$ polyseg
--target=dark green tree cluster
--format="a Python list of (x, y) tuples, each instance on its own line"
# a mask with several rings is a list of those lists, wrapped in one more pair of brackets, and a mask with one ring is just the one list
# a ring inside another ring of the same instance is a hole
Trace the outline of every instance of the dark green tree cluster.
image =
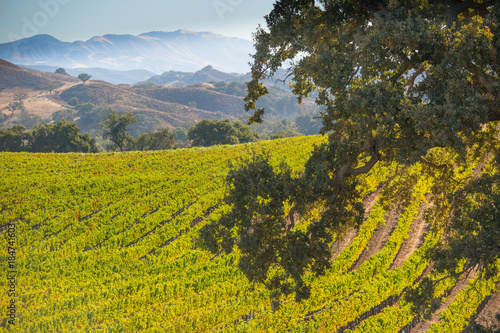
[(218, 92), (235, 96), (240, 96), (242, 97), (246, 95), (246, 86), (244, 83), (238, 82), (231, 82), (229, 83), (222, 81), (217, 82), (213, 81), (215, 82), (210, 82), (213, 86), (213, 88), (208, 88), (209, 90), (213, 90)]
[(84, 85), (86, 81), (90, 80), (90, 79), (92, 76), (86, 73), (82, 73), (78, 75), (78, 77), (83, 83)]
[(188, 137), (192, 146), (206, 146), (244, 143), (257, 141), (258, 137), (256, 133), (252, 132), (248, 125), (246, 125), (239, 121), (233, 123), (228, 119), (220, 121), (215, 119), (204, 119), (198, 123), (189, 130)]
[[(500, 240), (497, 205), (499, 199), (498, 180), (499, 164), (488, 161), (499, 154), (500, 86), (499, 73), (500, 31), (498, 2), (491, 0), (442, 1), (420, 0), (318, 0), (279, 0), (266, 18), (267, 30), (259, 28), (255, 35), (257, 51), (253, 57), (252, 76), (245, 99), (247, 110), (255, 110), (249, 122), (261, 122), (265, 111), (256, 102), (269, 92), (263, 82), (285, 65), (289, 65), (293, 92), (300, 100), (313, 92), (318, 94), (317, 103), (324, 107), (322, 133), (328, 133), (328, 141), (315, 149), (302, 176), (291, 180), (285, 171), (271, 170), (266, 161), (257, 160), (228, 176), (231, 187), (245, 190), (232, 192), (227, 202), (233, 205), (232, 211), (202, 229), (202, 242), (210, 249), (231, 251), (233, 244), (241, 250), (240, 267), (251, 281), (264, 282), (276, 296), (295, 292), (298, 300), (308, 296), (308, 287), (303, 278), (308, 271), (319, 275), (330, 266), (331, 252), (329, 246), (334, 236), (360, 225), (364, 213), (360, 189), (364, 177), (376, 165), (391, 166), (392, 174), (384, 184), (380, 200), (402, 208), (413, 200), (409, 194), (417, 179), (411, 167), (420, 162), (425, 176), (434, 183), (429, 197), (433, 204), (423, 216), (434, 228), (444, 230), (448, 236), (428, 253), (439, 271), (455, 272), (461, 259), (466, 259), (465, 270), (480, 268), (480, 274), (489, 275), (496, 273)], [(460, 171), (481, 160), (488, 166), (482, 176), (460, 178)], [(322, 217), (303, 228), (294, 228), (313, 209), (319, 209)], [(264, 189), (268, 181), (272, 189)], [(464, 247), (476, 247), (465, 252)], [(265, 243), (256, 237), (265, 237)]]
[(74, 120), (76, 116), (76, 114), (75, 110), (69, 109), (63, 109), (65, 110), (56, 111), (56, 112), (52, 114), (52, 119), (54, 122), (58, 122), (63, 119), (70, 122)]
[(19, 152), (55, 152), (59, 153), (74, 152), (94, 153), (99, 152), (99, 148), (89, 134), (81, 134), (79, 129), (75, 123), (68, 123), (63, 119), (54, 125), (50, 124), (38, 124), (32, 130), (28, 130), (23, 126), (14, 126), (8, 129), (0, 130), (0, 151)]
[(24, 92), (16, 92), (13, 97), (13, 102), (9, 103), (7, 107), (8, 110), (11, 111), (12, 115), (18, 110), (25, 111), (24, 101), (28, 96), (28, 94)]
[(164, 128), (153, 132), (148, 133), (144, 133), (138, 136), (134, 141), (132, 145), (132, 150), (162, 150), (173, 149), (177, 147), (175, 139), (177, 135), (177, 133), (168, 129), (169, 128)]
[(103, 131), (103, 139), (109, 139), (112, 143), (107, 146), (107, 150), (114, 150), (118, 149), (123, 152), (128, 145), (133, 144), (134, 140), (132, 136), (128, 133), (127, 128), (128, 125), (137, 122), (137, 119), (132, 113), (128, 112), (120, 116), (115, 110), (111, 110), (108, 114), (102, 117), (103, 123), (99, 125)]
[(55, 71), (56, 74), (67, 75), (65, 76), (70, 76), (64, 68), (60, 67), (61, 68), (57, 68)]

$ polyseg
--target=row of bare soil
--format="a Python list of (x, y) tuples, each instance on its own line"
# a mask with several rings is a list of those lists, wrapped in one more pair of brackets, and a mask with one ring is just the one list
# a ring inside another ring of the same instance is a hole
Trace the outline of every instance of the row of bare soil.
[[(430, 228), (423, 218), (423, 213), (430, 205), (424, 203), (419, 209), (416, 217), (413, 221), (410, 230), (409, 236), (403, 243), (390, 268), (395, 269), (401, 267), (405, 260), (415, 251), (421, 247)], [(397, 226), (399, 216), (395, 209), (391, 209), (386, 217), (386, 223), (378, 226), (365, 249), (350, 269), (350, 271), (357, 269), (366, 261), (381, 250)], [(459, 291), (466, 287), (470, 280), (476, 277), (477, 272), (473, 272), (467, 275), (463, 274), (456, 284), (441, 297), (442, 304), (429, 320), (421, 321), (418, 317), (410, 328), (405, 328), (405, 332), (417, 333), (426, 332), (433, 323), (439, 322), (439, 314), (444, 310), (452, 303)], [(500, 328), (500, 322), (496, 316), (499, 312), (500, 306), (500, 293), (498, 292), (485, 299), (478, 309), (476, 314), (471, 321), (493, 331)], [(351, 243), (357, 232), (353, 230), (347, 233), (341, 241), (335, 242), (332, 248), (334, 258)], [(368, 196), (364, 202), (366, 214), (365, 219), (366, 219), (372, 207), (378, 199), (379, 192), (377, 191)], [(353, 325), (342, 329), (354, 329), (360, 322), (369, 316), (364, 316), (353, 321)], [(378, 312), (382, 311), (385, 306), (381, 306)], [(425, 274), (427, 274), (432, 270), (427, 269)]]

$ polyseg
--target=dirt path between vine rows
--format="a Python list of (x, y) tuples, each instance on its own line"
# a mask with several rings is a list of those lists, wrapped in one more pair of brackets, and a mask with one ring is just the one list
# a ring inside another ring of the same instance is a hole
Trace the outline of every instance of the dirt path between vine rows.
[(372, 256), (380, 251), (383, 247), (389, 238), (396, 227), (397, 227), (399, 215), (394, 207), (391, 207), (388, 216), (385, 221), (385, 224), (381, 224), (377, 227), (368, 244), (365, 250), (354, 266), (351, 270), (357, 270), (360, 266), (362, 264)]
[[(493, 294), (486, 304), (484, 308), (478, 313), (475, 322), (480, 325), (484, 327), (493, 331), (500, 330), (500, 318), (496, 318), (497, 315), (500, 315), (500, 292), (495, 292), (497, 293)], [(497, 290), (500, 290), (500, 281), (497, 285)]]
[(474, 279), (477, 275), (477, 271), (472, 271), (469, 275), (463, 274), (455, 285), (453, 286), (449, 295), (443, 298), (439, 308), (432, 316), (430, 320), (422, 322), (413, 328), (409, 333), (422, 333), (427, 332), (432, 324), (439, 322), (439, 316), (440, 312), (444, 311), (453, 301), (457, 295), (460, 290), (466, 287), (470, 280)]
[(419, 208), (417, 214), (410, 227), (410, 232), (408, 237), (404, 240), (402, 245), (391, 266), (390, 269), (396, 269), (402, 266), (403, 264), (414, 251), (421, 247), (430, 228), (430, 225), (426, 223), (423, 218), (423, 214), (425, 210), (430, 205), (422, 203)]
[[(349, 246), (358, 233), (359, 230), (351, 229), (347, 231), (347, 232), (343, 239), (339, 241), (335, 241), (332, 245), (332, 261), (340, 254), (340, 252)], [(376, 190), (376, 191), (368, 195), (363, 201), (363, 206), (365, 211), (363, 223), (365, 222), (369, 215), (373, 206), (376, 202), (380, 194), (380, 190)]]

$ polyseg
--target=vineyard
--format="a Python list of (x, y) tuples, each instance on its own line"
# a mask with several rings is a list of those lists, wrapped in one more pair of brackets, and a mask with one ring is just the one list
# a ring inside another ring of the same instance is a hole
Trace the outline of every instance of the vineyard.
[[(206, 222), (216, 218), (229, 209), (221, 200), (224, 196), (228, 162), (248, 158), (255, 152), (268, 151), (276, 165), (285, 160), (295, 173), (301, 171), (315, 144), (324, 140), (317, 135), (241, 145), (168, 151), (97, 154), (52, 154), (0, 153), (0, 168), (2, 176), (0, 201), (1, 263), (0, 331), (24, 332), (358, 332), (462, 332), (470, 321), (498, 308), (497, 290), (500, 276), (484, 279), (472, 274), (456, 280), (444, 279), (438, 282), (435, 298), (442, 301), (438, 312), (426, 321), (412, 315), (410, 304), (406, 303), (400, 296), (426, 276), (441, 280), (423, 256), (426, 249), (433, 246), (441, 235), (421, 221), (423, 212), (430, 204), (425, 197), (431, 185), (423, 176), (412, 191), (413, 202), (403, 211), (380, 204), (378, 186), (386, 177), (388, 166), (376, 168), (365, 177), (365, 220), (360, 229), (333, 243), (335, 258), (331, 269), (323, 276), (312, 280), (312, 296), (301, 304), (286, 298), (275, 312), (271, 310), (268, 291), (263, 286), (250, 284), (237, 267), (238, 253), (214, 255), (195, 246), (198, 231)], [(470, 175), (476, 166), (471, 165), (467, 171)], [(416, 174), (421, 166), (415, 165)]]

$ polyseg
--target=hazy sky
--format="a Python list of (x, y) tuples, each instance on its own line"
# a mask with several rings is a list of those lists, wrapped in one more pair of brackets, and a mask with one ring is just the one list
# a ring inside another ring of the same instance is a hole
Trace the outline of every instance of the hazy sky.
[(184, 29), (196, 31), (209, 31), (232, 37), (238, 37), (250, 40), (259, 23), (265, 27), (263, 16), (271, 11), (274, 1), (270, 0), (179, 0), (175, 1), (167, 0), (0, 0), (0, 44), (39, 34), (49, 34), (63, 41), (87, 40), (94, 36), (108, 34), (128, 34), (137, 35), (141, 33), (152, 31), (174, 31), (180, 29)]

